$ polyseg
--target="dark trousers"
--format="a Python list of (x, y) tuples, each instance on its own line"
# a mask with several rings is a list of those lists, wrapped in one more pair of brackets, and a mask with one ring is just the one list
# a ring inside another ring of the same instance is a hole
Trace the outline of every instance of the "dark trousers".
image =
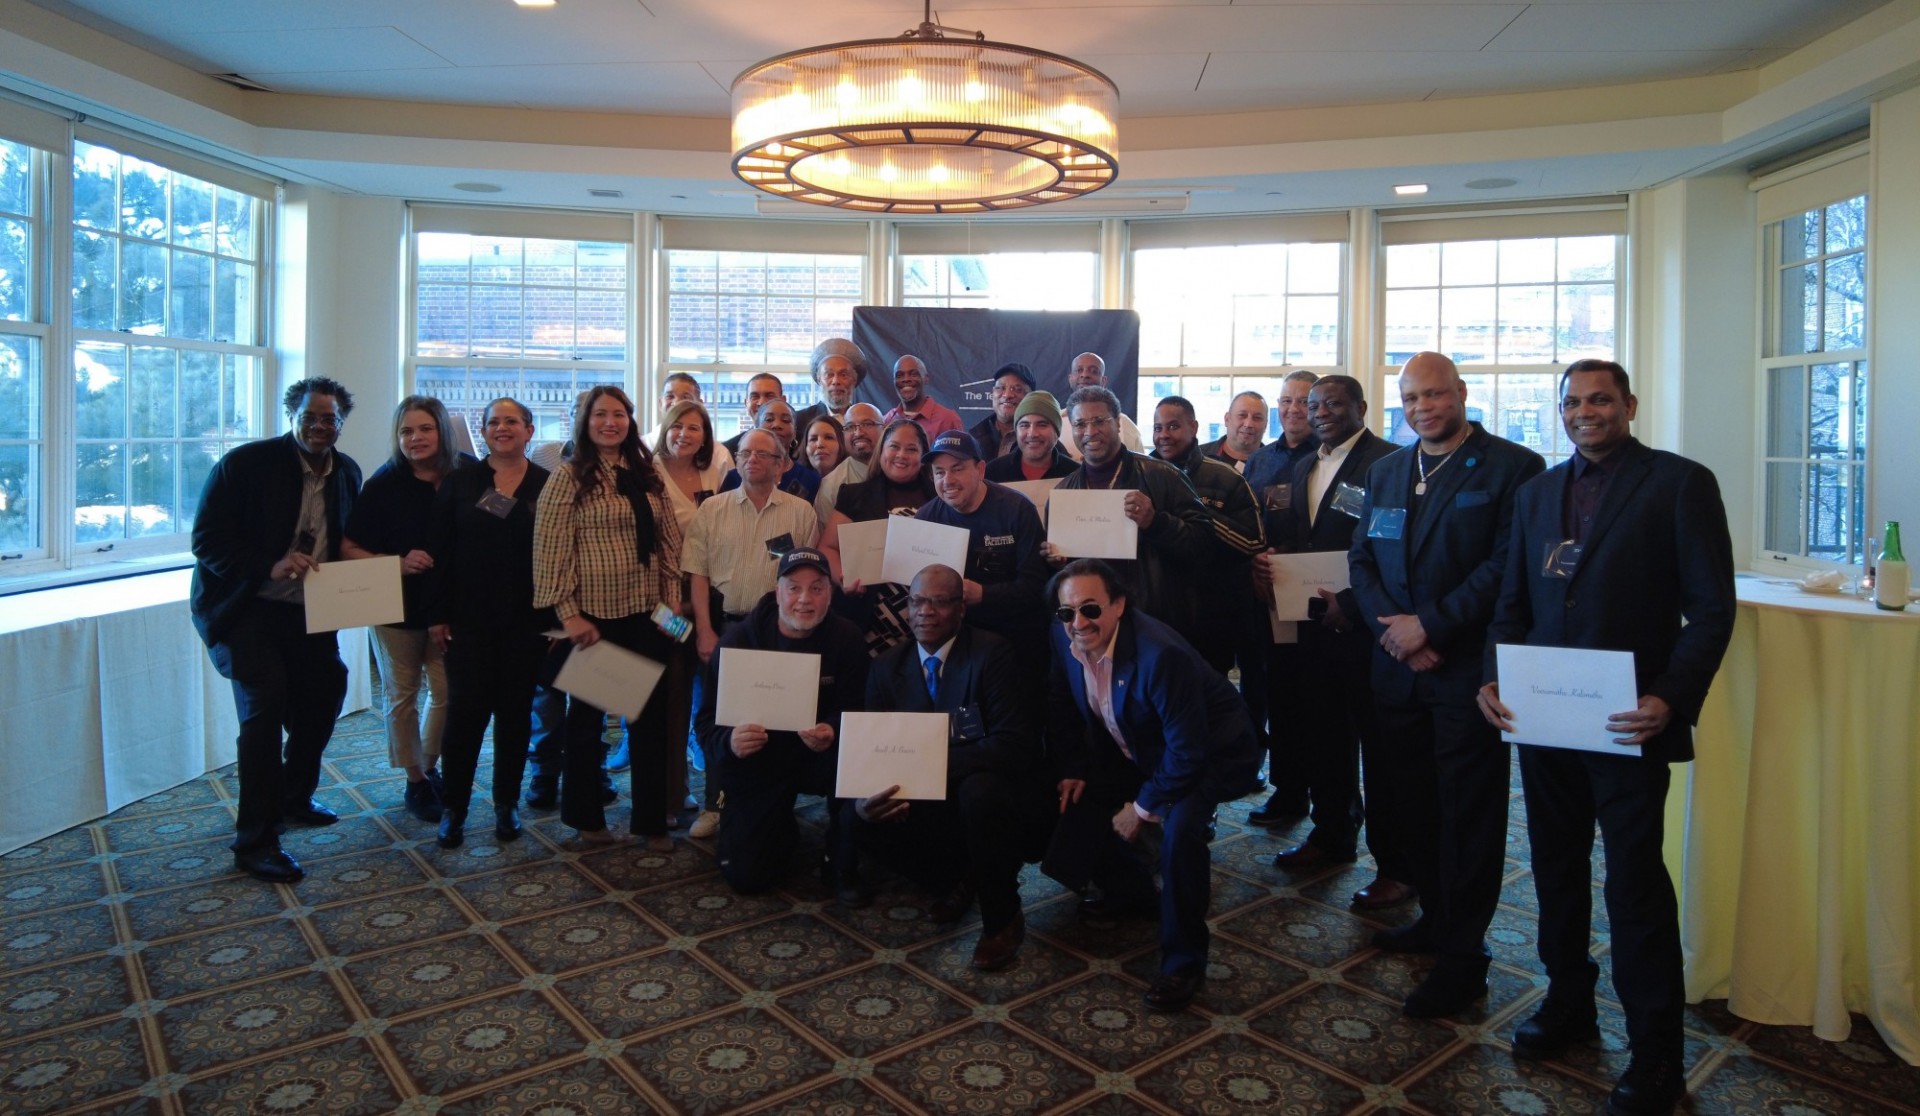
[[(606, 828), (601, 775), (606, 756), (604, 733), (606, 710), (569, 696), (566, 715), (561, 788), (561, 815), (563, 823), (586, 832)], [(666, 775), (668, 684), (663, 677), (631, 725), (633, 832), (646, 836), (665, 835), (666, 827), (662, 806)], [(602, 638), (663, 664), (675, 647), (645, 613), (613, 619), (586, 618), (598, 628)]]
[(1356, 851), (1359, 827), (1365, 815), (1361, 793), (1360, 747), (1363, 739), (1374, 735), (1369, 665), (1371, 641), (1365, 630), (1336, 634), (1317, 622), (1301, 623), (1300, 683), (1308, 696), (1301, 702), (1295, 722), (1300, 729), (1295, 748), (1302, 759), (1311, 798), (1313, 828), (1308, 841), (1323, 849), (1344, 856)]
[[(838, 758), (834, 748), (818, 754), (808, 750), (792, 733), (774, 733), (765, 749), (745, 759), (728, 754), (724, 765), (726, 806), (716, 845), (722, 877), (734, 891), (744, 894), (759, 894), (776, 886), (785, 874), (791, 854), (798, 844), (798, 824), (795, 814), (796, 799), (800, 794), (832, 795)], [(852, 850), (843, 846), (845, 831), (838, 811), (828, 804), (827, 856), (832, 863), (849, 862)], [(725, 739), (725, 730), (709, 735)]]
[(1248, 709), (1259, 743), (1263, 749), (1269, 748), (1270, 684), (1267, 659), (1270, 643), (1270, 624), (1263, 606), (1256, 600), (1250, 598), (1228, 615), (1235, 621), (1232, 646), (1233, 660), (1239, 671), (1239, 689)]
[(1539, 953), (1550, 980), (1549, 996), (1576, 1002), (1591, 1001), (1599, 970), (1588, 952), (1591, 929), (1591, 853), (1596, 820), (1601, 830), (1606, 866), (1604, 897), (1608, 911), (1614, 985), (1625, 1014), (1630, 1048), (1636, 1056), (1678, 1059), (1682, 1053), (1684, 982), (1676, 896), (1662, 855), (1665, 803), (1670, 781), (1669, 765), (1637, 758), (1523, 745), (1519, 750), (1535, 885), (1540, 907)]
[(1269, 644), (1266, 648), (1267, 731), (1262, 735), (1268, 750), (1268, 781), (1274, 788), (1273, 799), (1284, 814), (1307, 814), (1310, 803), (1309, 778), (1305, 759), (1303, 712), (1311, 694), (1304, 680), (1305, 654), (1299, 644)]
[(493, 725), (492, 801), (497, 810), (516, 807), (529, 749), (532, 703), (536, 679), (547, 644), (538, 632), (455, 625), (445, 659), (450, 693), (448, 717), (442, 740), (443, 805), (464, 815), (469, 807), (483, 738), (490, 719)]
[(533, 786), (537, 789), (558, 787), (566, 721), (567, 695), (563, 692), (546, 685), (536, 685), (531, 705), (532, 727), (528, 758), (528, 767)]
[(232, 682), (239, 724), (237, 744), (240, 795), (233, 848), (237, 853), (277, 847), (286, 805), (306, 803), (317, 790), (322, 756), (341, 710), (347, 688), (347, 670), (340, 657), (336, 632), (306, 634), (303, 606), (257, 599), (245, 608), (223, 640), (211, 646), (209, 655), (218, 672)]
[[(1483, 940), (1498, 902), (1504, 860), (1510, 767), (1509, 748), (1474, 706), (1434, 702), (1409, 706), (1381, 705), (1375, 709), (1386, 776), (1380, 788), (1387, 801), (1375, 801), (1369, 818), (1397, 815), (1404, 824), (1401, 849), (1409, 869), (1407, 880), (1421, 893), (1422, 917), (1432, 932), (1440, 965), (1463, 972), (1484, 972), (1490, 959)], [(1382, 836), (1376, 827), (1369, 841)]]

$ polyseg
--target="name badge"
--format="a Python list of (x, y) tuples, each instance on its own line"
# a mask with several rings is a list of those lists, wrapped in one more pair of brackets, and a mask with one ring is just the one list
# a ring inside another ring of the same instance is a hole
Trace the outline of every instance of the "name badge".
[(955, 742), (967, 742), (981, 739), (985, 736), (984, 721), (979, 708), (975, 705), (963, 705), (954, 710), (949, 719), (950, 729), (950, 739)]
[(1373, 510), (1366, 537), (1387, 540), (1401, 540), (1403, 536), (1407, 513), (1406, 508), (1393, 508), (1377, 507)]
[(1557, 542), (1547, 542), (1542, 544), (1542, 577), (1570, 579), (1577, 567), (1584, 547), (1571, 538)]
[(778, 536), (766, 540), (765, 545), (768, 553), (777, 559), (784, 556), (796, 547), (791, 533), (784, 533)]
[(1366, 489), (1347, 482), (1342, 482), (1336, 487), (1331, 503), (1332, 510), (1339, 512), (1357, 520), (1360, 516), (1366, 496)]
[(509, 515), (517, 504), (517, 499), (493, 489), (488, 489), (477, 502), (476, 507), (502, 519)]
[(1265, 509), (1272, 511), (1288, 511), (1291, 507), (1292, 493), (1291, 484), (1277, 484), (1264, 487), (1263, 498)]

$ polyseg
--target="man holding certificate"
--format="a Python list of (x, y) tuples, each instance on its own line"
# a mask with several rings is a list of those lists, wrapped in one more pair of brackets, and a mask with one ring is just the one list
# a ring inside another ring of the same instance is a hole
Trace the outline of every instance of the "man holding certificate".
[(1374, 936), (1379, 949), (1437, 954), (1436, 967), (1403, 1003), (1406, 1015), (1424, 1018), (1454, 1015), (1484, 996), (1490, 955), (1483, 940), (1498, 902), (1504, 863), (1510, 753), (1475, 708), (1487, 633), (1505, 564), (1514, 493), (1545, 466), (1537, 453), (1490, 434), (1466, 417), (1467, 387), (1450, 357), (1426, 351), (1407, 361), (1398, 379), (1402, 402), (1419, 442), (1388, 455), (1370, 469), (1348, 565), (1360, 617), (1377, 639), (1371, 675), (1384, 778), (1369, 811), (1405, 818), (1411, 880), (1423, 904), (1419, 922)]
[(969, 439), (951, 431), (935, 439), (926, 457), (937, 498), (916, 512), (917, 518), (967, 531), (968, 541), (962, 589), (969, 624), (1013, 642), (1024, 675), (1017, 682), (1038, 697), (1041, 690), (1035, 678), (1044, 675), (1046, 623), (1041, 605), (1049, 572), (1041, 547), (1045, 532), (1033, 503), (1011, 489), (986, 481), (986, 469)]
[(1709, 469), (1684, 458), (1643, 446), (1628, 431), (1638, 406), (1623, 368), (1612, 361), (1580, 360), (1562, 374), (1561, 416), (1574, 456), (1519, 489), (1506, 571), (1485, 655), (1485, 677), (1496, 677), (1496, 644), (1631, 652), (1638, 702), (1606, 714), (1605, 730), (1616, 738), (1611, 753), (1523, 745), (1542, 714), (1532, 694), (1490, 680), (1479, 691), (1479, 705), (1488, 723), (1518, 739), (1534, 877), (1540, 908), (1539, 952), (1551, 984), (1540, 1009), (1513, 1034), (1513, 1053), (1522, 1058), (1546, 1058), (1598, 1034), (1594, 994), (1599, 969), (1588, 952), (1591, 923), (1590, 857), (1596, 821), (1603, 839), (1615, 989), (1625, 1015), (1631, 1062), (1610, 1097), (1609, 1112), (1622, 1116), (1669, 1113), (1684, 1093), (1682, 1036), (1683, 974), (1676, 898), (1661, 853), (1671, 763), (1693, 759), (1691, 731), (1731, 637), (1736, 607), (1731, 540), (1717, 484)]
[[(831, 613), (832, 583), (826, 556), (815, 548), (803, 547), (790, 550), (779, 561), (775, 589), (726, 631), (707, 669), (694, 727), (709, 755), (724, 748), (728, 757), (720, 769), (727, 805), (716, 848), (723, 878), (737, 892), (756, 895), (777, 885), (799, 836), (793, 810), (798, 794), (832, 794), (836, 768), (834, 750), (842, 712), (861, 708), (869, 661), (859, 627)], [(814, 659), (811, 672), (727, 671), (729, 650), (776, 652), (783, 658)], [(770, 729), (766, 727), (811, 706), (810, 728)], [(828, 850), (836, 864), (841, 857), (838, 820), (829, 810)], [(788, 676), (816, 678), (815, 692), (799, 693), (787, 689)], [(720, 715), (721, 708), (747, 710), (745, 715)]]
[(292, 431), (281, 438), (252, 442), (230, 451), (209, 473), (191, 532), (195, 564), (190, 601), (191, 616), (219, 673), (232, 681), (240, 727), (238, 741), (239, 802), (233, 847), (236, 869), (267, 882), (294, 883), (305, 876), (299, 864), (279, 846), (282, 824), (328, 825), (339, 818), (314, 799), (322, 757), (344, 699), (348, 678), (334, 631), (307, 633), (302, 579), (322, 562), (336, 559), (362, 474), (354, 461), (334, 448), (353, 403), (349, 390), (331, 379), (317, 376), (291, 385), (283, 397)]

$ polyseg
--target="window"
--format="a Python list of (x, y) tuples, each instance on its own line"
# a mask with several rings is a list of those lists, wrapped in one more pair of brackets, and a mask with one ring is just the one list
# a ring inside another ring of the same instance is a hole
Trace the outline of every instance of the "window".
[(1842, 563), (1860, 563), (1865, 546), (1865, 471), (1867, 432), (1866, 289), (1866, 196), (1862, 194), (1797, 213), (1765, 227), (1769, 283), (1767, 338), (1761, 367), (1766, 403), (1763, 459), (1761, 546), (1773, 554)]
[[(1468, 416), (1495, 434), (1534, 449), (1552, 462), (1567, 455), (1558, 409), (1558, 373), (1568, 362), (1583, 358), (1615, 359), (1620, 292), (1617, 280), (1624, 238), (1616, 235), (1577, 235), (1386, 244), (1381, 339), (1386, 376), (1418, 351), (1439, 351), (1457, 362), (1469, 387)], [(1383, 431), (1404, 445), (1416, 439), (1396, 404), (1382, 407)]]
[(1098, 256), (1095, 252), (1000, 252), (970, 255), (903, 255), (901, 259), (901, 305), (909, 307), (938, 307), (1013, 310), (1085, 310), (1097, 307)]
[(568, 439), (571, 405), (578, 392), (601, 383), (628, 383), (631, 253), (625, 241), (584, 240), (431, 230), (414, 233), (412, 373), (415, 391), (442, 399), (454, 419), (477, 431), (486, 404), (504, 395), (519, 399), (534, 412), (537, 441)]
[(98, 554), (114, 551), (126, 540), (171, 536), (170, 550), (189, 532), (205, 477), (227, 449), (258, 436), (266, 347), (260, 343), (262, 201), (254, 196), (98, 143), (75, 142), (72, 163), (73, 215), (71, 317), (73, 328), (74, 545)]
[(44, 327), (34, 322), (40, 292), (34, 288), (40, 245), (35, 151), (26, 145), (0, 139), (0, 551), (15, 561), (43, 549), (44, 451), (41, 422)]

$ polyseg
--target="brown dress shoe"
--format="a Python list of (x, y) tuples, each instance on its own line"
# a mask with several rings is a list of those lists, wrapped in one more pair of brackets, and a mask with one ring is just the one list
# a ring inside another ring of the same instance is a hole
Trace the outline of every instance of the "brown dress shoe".
[(1024, 915), (1016, 915), (1013, 921), (1001, 929), (991, 934), (983, 934), (977, 943), (970, 965), (977, 970), (990, 972), (1004, 969), (1015, 960), (1025, 935)]
[(973, 895), (970, 888), (963, 884), (955, 888), (950, 892), (935, 899), (929, 904), (928, 913), (930, 919), (937, 924), (950, 924), (963, 919), (973, 903)]
[(1374, 910), (1397, 906), (1418, 898), (1417, 890), (1412, 886), (1380, 875), (1352, 895), (1351, 906), (1357, 910)]

